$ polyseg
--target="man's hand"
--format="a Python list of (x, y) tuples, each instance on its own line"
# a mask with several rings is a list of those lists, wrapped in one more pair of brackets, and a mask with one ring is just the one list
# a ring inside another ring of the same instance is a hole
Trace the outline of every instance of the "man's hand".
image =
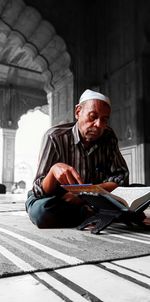
[(50, 193), (50, 194), (54, 192), (56, 188), (57, 183), (61, 184), (73, 184), (77, 183), (81, 184), (83, 183), (81, 178), (79, 174), (73, 167), (68, 165), (64, 163), (57, 163), (53, 165), (46, 176), (43, 180), (42, 185), (43, 189), (46, 193)]
[(118, 187), (118, 185), (114, 182), (104, 182), (106, 183), (101, 183), (100, 185), (101, 187), (109, 192), (113, 191), (114, 189)]
[(81, 184), (83, 183), (81, 178), (79, 174), (73, 167), (68, 165), (64, 163), (57, 163), (51, 167), (51, 172), (57, 181), (61, 184), (73, 184), (77, 183)]

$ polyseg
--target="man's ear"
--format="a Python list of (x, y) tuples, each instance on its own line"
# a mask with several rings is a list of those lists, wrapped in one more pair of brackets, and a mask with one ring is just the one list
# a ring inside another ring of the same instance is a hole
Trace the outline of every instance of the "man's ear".
[(80, 110), (81, 112), (81, 105), (77, 104), (75, 108), (75, 117), (78, 121)]

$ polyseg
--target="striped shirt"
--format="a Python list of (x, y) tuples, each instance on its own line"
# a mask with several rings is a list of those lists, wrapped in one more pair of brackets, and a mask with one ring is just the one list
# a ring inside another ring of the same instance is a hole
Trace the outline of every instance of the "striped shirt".
[(129, 182), (129, 172), (126, 163), (119, 150), (117, 137), (111, 128), (109, 127), (106, 128), (103, 133), (98, 140), (94, 142), (92, 146), (89, 150), (85, 149), (80, 139), (77, 123), (71, 123), (51, 127), (45, 134), (43, 138), (42, 145), (39, 157), (39, 161), (36, 176), (34, 181), (33, 188), (34, 192), (37, 197), (42, 197), (44, 193), (41, 184), (42, 180), (47, 174), (49, 170), (55, 163), (60, 162), (65, 163), (75, 168), (85, 183), (91, 183), (95, 184), (103, 182), (107, 182), (111, 181), (115, 182), (121, 186), (127, 186)]

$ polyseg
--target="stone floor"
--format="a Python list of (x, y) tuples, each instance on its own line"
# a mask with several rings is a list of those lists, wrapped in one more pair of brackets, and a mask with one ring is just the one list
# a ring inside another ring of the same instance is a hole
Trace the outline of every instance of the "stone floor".
[(150, 276), (150, 232), (137, 228), (130, 230), (124, 224), (113, 224), (103, 231), (98, 235), (94, 235), (87, 231), (79, 231), (76, 229), (63, 229), (39, 230), (30, 221), (24, 207), (25, 195), (11, 195), (8, 194), (0, 196), (0, 301), (5, 302), (16, 302), (21, 301), (40, 302), (43, 300), (46, 302), (68, 301), (66, 302), (74, 301), (78, 302), (87, 301), (121, 302), (124, 301), (149, 302)]

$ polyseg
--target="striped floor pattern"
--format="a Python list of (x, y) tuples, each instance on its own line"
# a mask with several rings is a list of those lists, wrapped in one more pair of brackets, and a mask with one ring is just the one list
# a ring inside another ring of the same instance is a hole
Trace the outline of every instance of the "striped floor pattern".
[[(141, 255), (146, 255), (150, 254), (150, 237), (148, 233), (132, 232), (126, 231), (118, 228), (112, 227), (105, 231), (103, 231), (103, 235), (93, 235), (89, 232), (80, 232), (76, 233), (76, 241), (74, 236), (75, 230), (70, 230), (70, 236), (63, 239), (63, 232), (61, 240), (61, 232), (58, 237), (55, 235), (50, 237), (50, 233), (47, 233), (47, 237), (43, 238), (44, 232), (37, 238), (38, 229), (36, 233), (36, 239), (29, 234), (14, 230), (5, 226), (0, 226), (0, 276), (2, 277), (11, 275), (15, 272), (22, 273), (46, 269), (50, 269), (68, 266), (73, 266), (85, 263), (96, 263), (100, 258), (100, 253), (107, 254), (109, 248), (109, 253), (117, 254), (122, 253), (123, 257), (110, 257), (111, 260), (118, 258), (124, 258), (124, 249), (131, 249), (130, 256), (135, 256), (133, 247), (136, 245), (136, 249), (141, 249)], [(99, 249), (96, 257), (94, 253), (96, 248)], [(105, 261), (106, 257), (103, 257), (100, 262)], [(84, 245), (80, 244), (81, 240)], [(93, 244), (94, 248), (91, 248)], [(146, 253), (142, 252), (146, 250)]]
[(6, 302), (28, 301), (33, 302), (50, 301), (55, 302), (59, 301), (74, 302), (98, 301), (113, 302), (119, 301), (120, 302), (134, 301), (141, 302), (141, 301), (148, 302), (150, 301), (150, 274), (148, 267), (150, 260), (150, 256), (144, 256), (146, 257), (135, 258), (121, 261), (105, 262), (98, 265), (86, 264), (71, 267), (47, 272), (35, 272), (30, 274), (14, 277), (4, 278), (0, 280), (0, 293), (1, 301)]

